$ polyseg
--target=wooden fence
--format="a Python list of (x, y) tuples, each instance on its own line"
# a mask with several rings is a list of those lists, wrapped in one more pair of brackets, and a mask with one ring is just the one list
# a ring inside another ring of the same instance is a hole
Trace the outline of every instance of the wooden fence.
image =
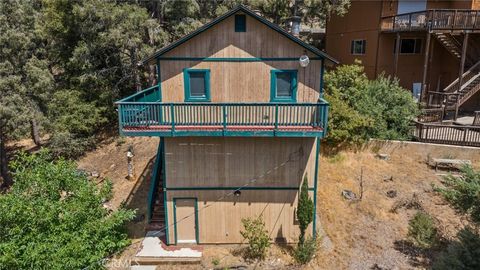
[(451, 125), (432, 123), (424, 123), (415, 121), (415, 128), (413, 132), (413, 136), (415, 140), (422, 142), (456, 145), (467, 146), (471, 146), (480, 147), (480, 126), (466, 126), (450, 124)]

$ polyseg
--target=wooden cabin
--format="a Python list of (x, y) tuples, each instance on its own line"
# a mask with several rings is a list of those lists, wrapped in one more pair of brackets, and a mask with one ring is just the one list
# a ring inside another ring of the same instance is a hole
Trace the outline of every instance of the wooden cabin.
[[(327, 132), (328, 104), (322, 97), (325, 63), (336, 61), (316, 48), (311, 46), (243, 6), (239, 6), (177, 41), (161, 49), (143, 61), (143, 65), (156, 65), (157, 82), (149, 88), (117, 102), (119, 117), (120, 133), (125, 136), (159, 136), (160, 143), (150, 188), (149, 198), (145, 198), (149, 211), (148, 216), (151, 228), (165, 231), (166, 244), (188, 243), (209, 244), (243, 242), (241, 218), (263, 216), (272, 241), (296, 242), (299, 234), (298, 224), (295, 213), (300, 185), (307, 179), (311, 198), (316, 201), (317, 183), (319, 171), (318, 157), (321, 140)], [(309, 232), (315, 235), (316, 215), (312, 213), (315, 218)]]

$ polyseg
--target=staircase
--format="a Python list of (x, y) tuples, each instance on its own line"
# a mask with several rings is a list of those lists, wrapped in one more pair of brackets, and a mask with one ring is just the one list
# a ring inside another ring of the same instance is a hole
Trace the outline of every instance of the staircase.
[(160, 230), (164, 228), (165, 224), (165, 213), (164, 204), (163, 181), (163, 167), (160, 162), (156, 177), (156, 184), (153, 196), (152, 208), (150, 221), (146, 228), (147, 231), (151, 231)]
[[(467, 71), (463, 73), (462, 78), (462, 84), (459, 88), (459, 80), (458, 78), (449, 85), (441, 92), (434, 92), (430, 95), (429, 108), (438, 108), (443, 107), (447, 111), (451, 111), (456, 110), (459, 108), (475, 94), (480, 91), (480, 60), (477, 63), (470, 67)], [(437, 99), (437, 102), (432, 102), (434, 95), (441, 96), (440, 100)]]
[[(445, 32), (443, 33), (433, 33), (433, 34), (446, 50), (459, 61), (461, 60), (462, 49), (463, 45), (463, 37), (459, 35), (454, 35), (450, 33)], [(474, 65), (480, 58), (480, 36), (478, 35), (470, 34), (468, 41), (465, 62), (465, 69), (467, 69)]]
[(454, 36), (448, 33), (434, 33), (434, 35), (437, 39), (449, 53), (459, 60), (461, 59), (462, 45)]

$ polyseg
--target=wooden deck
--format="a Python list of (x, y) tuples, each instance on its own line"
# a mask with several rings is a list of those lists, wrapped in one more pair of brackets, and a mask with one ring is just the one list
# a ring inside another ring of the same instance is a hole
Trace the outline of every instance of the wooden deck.
[(119, 114), (120, 132), (125, 135), (132, 136), (165, 136), (169, 137), (180, 136), (281, 136), (304, 137), (308, 136), (321, 137), (325, 135), (328, 118), (328, 103), (322, 100), (318, 103), (172, 103), (150, 102), (123, 102), (117, 103), (119, 107)]
[(456, 31), (461, 32), (465, 31), (476, 32), (480, 32), (480, 11), (476, 10), (460, 9), (431, 9), (422, 11), (400, 14), (393, 16), (387, 16), (382, 18), (381, 23), (381, 31), (388, 32), (419, 31), (443, 32), (447, 31), (454, 32)]

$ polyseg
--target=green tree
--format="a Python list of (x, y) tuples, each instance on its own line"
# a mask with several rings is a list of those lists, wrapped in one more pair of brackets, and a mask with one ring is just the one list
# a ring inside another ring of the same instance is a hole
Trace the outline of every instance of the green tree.
[(122, 209), (111, 211), (103, 207), (103, 203), (110, 198), (112, 185), (106, 184), (98, 186), (77, 170), (75, 164), (66, 160), (53, 161), (47, 152), (43, 151), (37, 154), (29, 155), (24, 153), (19, 155), (12, 165), (14, 172), (15, 181), (9, 192), (0, 196), (0, 269), (81, 269), (90, 265), (94, 270), (102, 267), (97, 263), (106, 256), (121, 249), (129, 244), (127, 237), (123, 230), (123, 224), (134, 217), (134, 211)]
[(51, 90), (52, 80), (44, 60), (45, 52), (42, 40), (34, 29), (39, 16), (38, 10), (40, 5), (39, 1), (18, 1), (0, 1), (0, 8), (0, 62), (0, 159), (1, 163), (0, 170), (4, 187), (11, 184), (11, 179), (8, 168), (8, 154), (5, 147), (6, 142), (25, 136), (31, 127), (35, 143), (40, 143), (38, 133), (38, 123), (42, 118), (44, 111), (42, 106), (43, 98)]
[(155, 47), (160, 47), (166, 43), (167, 36), (156, 20), (150, 18), (146, 9), (138, 5), (124, 2), (95, 0), (70, 1), (64, 0), (45, 0), (41, 8), (41, 20), (37, 21), (37, 30), (46, 41), (46, 53), (50, 62), (50, 68), (54, 74), (55, 90), (46, 104), (47, 116), (50, 121), (49, 130), (51, 137), (49, 144), (57, 154), (69, 153), (70, 158), (80, 154), (95, 142), (95, 135), (101, 131), (110, 129), (116, 118), (113, 102), (140, 89), (148, 79), (148, 74), (138, 64), (139, 60), (153, 53)]
[(305, 177), (302, 184), (298, 201), (297, 212), (297, 218), (299, 222), (300, 234), (299, 239), (299, 243), (303, 245), (305, 238), (305, 233), (308, 226), (313, 220), (314, 210), (314, 205), (312, 200), (308, 194), (308, 180), (306, 176)]

